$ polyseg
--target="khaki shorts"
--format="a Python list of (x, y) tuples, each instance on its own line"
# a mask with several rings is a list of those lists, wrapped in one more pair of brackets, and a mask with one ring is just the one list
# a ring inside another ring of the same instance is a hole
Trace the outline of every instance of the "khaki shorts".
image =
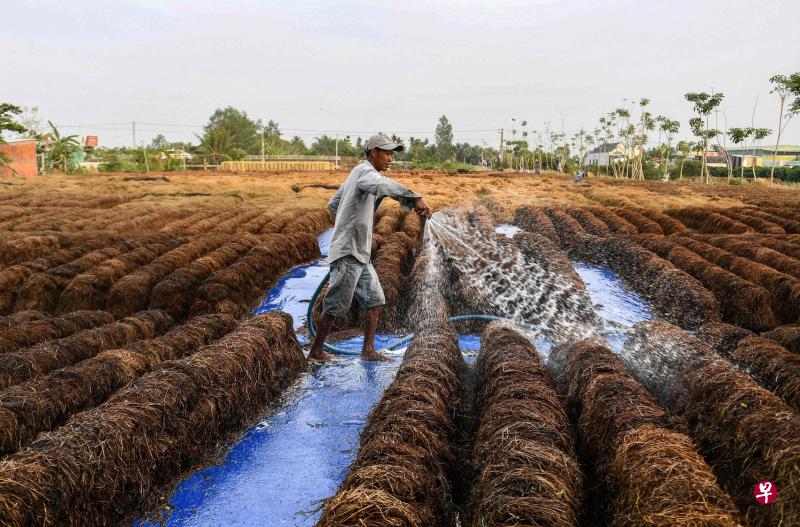
[(337, 259), (330, 264), (330, 275), (327, 293), (323, 300), (323, 309), (325, 313), (337, 318), (345, 316), (349, 310), (353, 297), (366, 309), (385, 305), (385, 297), (376, 272), (371, 262), (366, 264), (360, 262), (353, 256), (349, 255)]

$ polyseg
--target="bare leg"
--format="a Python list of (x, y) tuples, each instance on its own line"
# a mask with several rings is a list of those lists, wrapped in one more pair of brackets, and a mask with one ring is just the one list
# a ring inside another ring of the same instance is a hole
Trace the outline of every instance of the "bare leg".
[(330, 333), (331, 330), (335, 321), (335, 318), (323, 312), (317, 327), (317, 336), (314, 341), (308, 357), (309, 360), (326, 361), (331, 360), (334, 358), (331, 354), (325, 351), (323, 347), (325, 340)]
[(381, 311), (381, 307), (375, 307), (366, 310), (366, 322), (363, 347), (361, 355), (361, 359), (367, 361), (388, 361), (392, 359), (375, 351), (374, 341), (379, 317)]

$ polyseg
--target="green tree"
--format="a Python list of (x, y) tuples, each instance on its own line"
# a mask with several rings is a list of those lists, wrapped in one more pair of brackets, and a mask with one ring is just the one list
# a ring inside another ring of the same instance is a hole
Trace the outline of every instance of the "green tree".
[(338, 156), (355, 156), (357, 155), (351, 142), (351, 138), (349, 135), (342, 138), (331, 137), (327, 135), (323, 135), (316, 138), (310, 149), (313, 154), (318, 155), (335, 156), (337, 151), (337, 140), (338, 142)]
[[(5, 144), (6, 140), (2, 137), (4, 132), (11, 132), (19, 134), (25, 133), (26, 129), (23, 125), (15, 121), (14, 115), (18, 115), (23, 112), (20, 107), (7, 103), (0, 103), (0, 144)], [(0, 164), (4, 165), (8, 164), (8, 157), (4, 154), (0, 152)]]
[(163, 134), (159, 134), (153, 138), (150, 144), (149, 148), (157, 150), (161, 150), (166, 149), (170, 146)]
[(198, 136), (201, 145), (197, 148), (203, 153), (209, 155), (215, 164), (219, 164), (223, 160), (230, 158), (232, 137), (230, 132), (225, 125), (220, 125), (208, 130), (202, 137)]
[(676, 156), (680, 159), (679, 180), (683, 179), (682, 178), (684, 165), (686, 158), (692, 150), (692, 143), (689, 141), (681, 140), (676, 144), (677, 152)]
[(659, 143), (659, 151), (663, 167), (662, 174), (662, 178), (665, 182), (669, 180), (669, 166), (670, 156), (673, 150), (672, 145), (673, 137), (679, 132), (680, 124), (677, 120), (672, 120), (664, 116), (659, 116), (655, 118), (655, 122), (658, 123), (659, 135), (664, 134), (664, 141)]
[(226, 151), (217, 153), (223, 155), (231, 155), (234, 149), (241, 149), (250, 154), (257, 154), (261, 152), (261, 139), (260, 130), (264, 128), (266, 136), (279, 134), (277, 123), (270, 121), (265, 128), (260, 120), (254, 121), (248, 117), (247, 113), (230, 106), (223, 109), (217, 109), (211, 116), (204, 129), (204, 133), (201, 141), (207, 144), (214, 142), (213, 136), (217, 133), (217, 129), (224, 128), (227, 132), (228, 138), (226, 142)]
[(685, 95), (686, 100), (692, 103), (695, 111), (699, 116), (690, 120), (690, 126), (694, 135), (702, 139), (703, 147), (701, 166), (701, 174), (705, 179), (706, 183), (710, 183), (710, 175), (708, 172), (706, 156), (708, 149), (708, 140), (713, 137), (719, 134), (718, 130), (710, 129), (708, 120), (711, 113), (721, 102), (724, 97), (724, 93), (718, 93), (711, 95), (704, 92), (690, 92)]
[(48, 121), (51, 130), (48, 134), (48, 154), (49, 162), (54, 166), (59, 166), (63, 167), (63, 173), (68, 173), (70, 166), (72, 162), (71, 158), (72, 154), (80, 149), (80, 145), (77, 135), (62, 136), (60, 132), (52, 122)]
[(451, 123), (447, 119), (446, 115), (442, 115), (439, 120), (435, 132), (435, 141), (437, 157), (439, 161), (446, 161), (450, 159), (453, 152), (453, 131)]
[(431, 146), (428, 139), (421, 139), (413, 137), (410, 137), (409, 142), (409, 160), (416, 162), (422, 162), (431, 161), (431, 159), (429, 147)]
[(308, 149), (304, 142), (302, 138), (298, 136), (294, 136), (291, 140), (288, 145), (288, 153), (296, 155), (304, 155), (308, 154)]
[[(746, 147), (747, 139), (754, 133), (754, 129), (750, 127), (745, 128), (733, 127), (728, 130), (728, 135), (732, 142), (741, 146), (742, 152)], [(742, 155), (740, 165), (740, 178), (743, 179), (744, 165), (744, 155)]]
[[(774, 86), (770, 93), (774, 93), (779, 97), (780, 103), (779, 121), (777, 131), (776, 146), (773, 154), (771, 171), (770, 172), (770, 185), (772, 185), (774, 180), (774, 172), (781, 135), (786, 126), (794, 114), (800, 113), (800, 73), (794, 73), (788, 76), (784, 75), (776, 75), (769, 79)], [(786, 125), (783, 124), (784, 110), (786, 100), (790, 97), (794, 97), (794, 101), (790, 101), (789, 108), (786, 115)]]

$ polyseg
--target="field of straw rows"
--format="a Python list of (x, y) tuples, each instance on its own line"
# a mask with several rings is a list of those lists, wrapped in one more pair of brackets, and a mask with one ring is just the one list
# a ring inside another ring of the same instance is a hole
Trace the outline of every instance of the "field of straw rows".
[[(476, 365), (466, 366), (450, 323), (454, 294), (432, 277), (418, 217), (387, 203), (376, 214), (372, 257), (388, 300), (381, 327), (388, 331), (418, 330), (392, 383), (369, 415), (352, 465), (337, 493), (323, 504), (320, 526), (547, 525), (800, 526), (800, 197), (797, 193), (727, 187), (712, 192), (694, 186), (690, 206), (657, 207), (574, 202), (542, 204), (542, 197), (477, 195), (464, 216), (477, 232), (509, 220), (524, 230), (506, 242), (536, 253), (554, 266), (582, 261), (606, 267), (654, 307), (658, 320), (637, 323), (619, 355), (602, 341), (590, 339), (555, 346), (545, 364), (533, 344), (510, 325), (494, 323), (484, 328)], [(275, 281), (295, 265), (321, 258), (316, 236), (333, 225), (321, 203), (305, 207), (244, 203), (151, 201), (132, 208), (126, 194), (11, 189), (0, 192), (0, 525), (106, 525), (128, 520), (151, 506), (155, 491), (215, 454), (221, 442), (255, 422), (308, 367), (287, 313), (249, 315)], [(762, 507), (753, 497), (754, 484), (769, 479), (781, 492), (777, 503)], [(359, 326), (362, 316), (355, 306), (339, 330)], [(631, 189), (656, 193), (658, 188), (644, 184)], [(624, 185), (609, 186), (624, 200)]]

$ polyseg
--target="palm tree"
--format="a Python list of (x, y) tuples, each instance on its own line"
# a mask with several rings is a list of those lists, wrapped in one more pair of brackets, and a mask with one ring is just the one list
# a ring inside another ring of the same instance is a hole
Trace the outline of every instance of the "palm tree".
[(231, 147), (231, 142), (232, 136), (227, 127), (221, 125), (209, 131), (202, 137), (198, 136), (201, 141), (200, 148), (209, 154), (217, 165), (223, 157), (227, 155)]

